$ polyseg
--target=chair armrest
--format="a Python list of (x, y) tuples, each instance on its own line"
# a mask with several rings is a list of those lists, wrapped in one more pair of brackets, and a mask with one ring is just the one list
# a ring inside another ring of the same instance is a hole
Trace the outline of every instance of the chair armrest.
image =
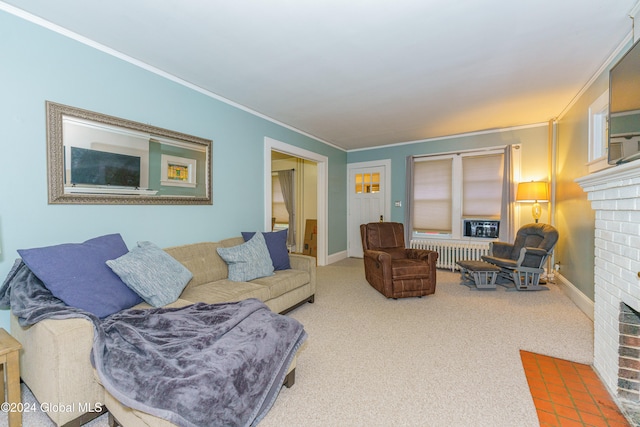
[(547, 258), (549, 254), (546, 250), (539, 248), (529, 247), (525, 247), (520, 250), (520, 254), (516, 264), (519, 266), (541, 269), (543, 264)]
[(490, 243), (489, 251), (490, 255), (500, 258), (504, 258), (511, 259), (511, 253), (515, 245), (509, 243), (496, 241)]
[(363, 260), (365, 264), (365, 269), (369, 272), (366, 274), (373, 274), (374, 270), (383, 280), (392, 280), (392, 270), (391, 263), (392, 259), (390, 254), (384, 251), (368, 250), (363, 250)]
[(412, 259), (423, 260), (430, 264), (434, 266), (438, 258), (438, 253), (432, 250), (418, 249), (406, 249), (405, 251), (407, 258)]
[(390, 266), (391, 261), (391, 257), (389, 253), (381, 251), (369, 250), (365, 250), (363, 253), (363, 257), (371, 259), (384, 265), (385, 264), (389, 264)]
[(368, 282), (375, 288), (385, 295), (391, 295), (393, 292), (393, 284), (391, 258), (390, 254), (382, 251), (370, 250), (363, 250), (363, 258), (365, 270), (365, 276)]

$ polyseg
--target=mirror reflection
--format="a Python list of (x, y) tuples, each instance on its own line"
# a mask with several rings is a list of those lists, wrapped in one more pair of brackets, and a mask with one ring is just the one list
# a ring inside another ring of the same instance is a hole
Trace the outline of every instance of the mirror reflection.
[(47, 102), (49, 160), (50, 164), (49, 189), (50, 203), (150, 203), (183, 204), (211, 204), (210, 173), (211, 141), (159, 128), (54, 103)]

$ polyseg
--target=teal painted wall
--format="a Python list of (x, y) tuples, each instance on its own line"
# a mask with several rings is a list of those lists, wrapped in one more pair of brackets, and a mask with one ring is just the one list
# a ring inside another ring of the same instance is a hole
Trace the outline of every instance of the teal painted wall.
[[(263, 169), (263, 143), (266, 136), (328, 157), (328, 255), (346, 250), (346, 153), (323, 143), (234, 107), (73, 40), (4, 12), (0, 12), (0, 158), (2, 162), (0, 187), (0, 276), (5, 277), (17, 256), (17, 249), (83, 241), (103, 234), (119, 232), (130, 247), (140, 240), (149, 240), (163, 247), (240, 235), (241, 231), (261, 230), (264, 224)], [(45, 100), (52, 101), (148, 124), (213, 140), (213, 170), (212, 181), (213, 205), (196, 206), (116, 205), (47, 205)], [(0, 327), (9, 328), (9, 312), (3, 309), (0, 313)]]
[[(522, 176), (523, 180), (537, 179), (535, 180), (548, 179), (548, 126), (545, 124), (537, 126), (518, 128), (493, 132), (464, 135), (395, 146), (384, 147), (376, 149), (349, 152), (347, 158), (348, 163), (364, 162), (387, 159), (391, 159), (391, 221), (404, 222), (406, 177), (406, 157), (411, 155), (434, 154), (447, 152), (513, 144), (520, 144), (522, 148)], [(393, 201), (402, 201), (402, 207), (393, 207)], [(524, 212), (522, 221), (528, 221), (528, 212)], [(543, 211), (543, 221), (547, 212)]]

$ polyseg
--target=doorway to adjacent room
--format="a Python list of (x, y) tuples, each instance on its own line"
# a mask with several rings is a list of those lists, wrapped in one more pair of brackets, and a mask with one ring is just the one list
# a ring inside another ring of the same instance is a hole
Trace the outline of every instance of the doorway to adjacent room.
[(298, 212), (293, 221), (296, 230), (295, 251), (301, 252), (304, 247), (304, 237), (307, 219), (315, 219), (317, 224), (315, 237), (317, 238), (316, 257), (318, 265), (326, 265), (327, 253), (327, 190), (328, 186), (327, 173), (328, 158), (319, 154), (269, 138), (265, 137), (264, 149), (265, 171), (264, 193), (265, 197), (264, 204), (265, 213), (264, 226), (265, 230), (271, 230), (275, 227), (282, 226), (278, 224), (278, 218), (274, 221), (273, 193), (273, 178), (272, 173), (279, 170), (296, 169), (293, 180), (294, 194), (298, 200), (294, 205), (298, 206)]

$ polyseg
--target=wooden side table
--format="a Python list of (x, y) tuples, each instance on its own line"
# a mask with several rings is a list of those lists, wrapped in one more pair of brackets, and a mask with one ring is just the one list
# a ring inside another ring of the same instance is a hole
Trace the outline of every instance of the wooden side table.
[(8, 406), (8, 418), (10, 427), (18, 426), (22, 426), (22, 417), (20, 379), (19, 358), (19, 351), (23, 346), (5, 330), (0, 327), (0, 401), (5, 402), (5, 381), (7, 386), (6, 399)]

